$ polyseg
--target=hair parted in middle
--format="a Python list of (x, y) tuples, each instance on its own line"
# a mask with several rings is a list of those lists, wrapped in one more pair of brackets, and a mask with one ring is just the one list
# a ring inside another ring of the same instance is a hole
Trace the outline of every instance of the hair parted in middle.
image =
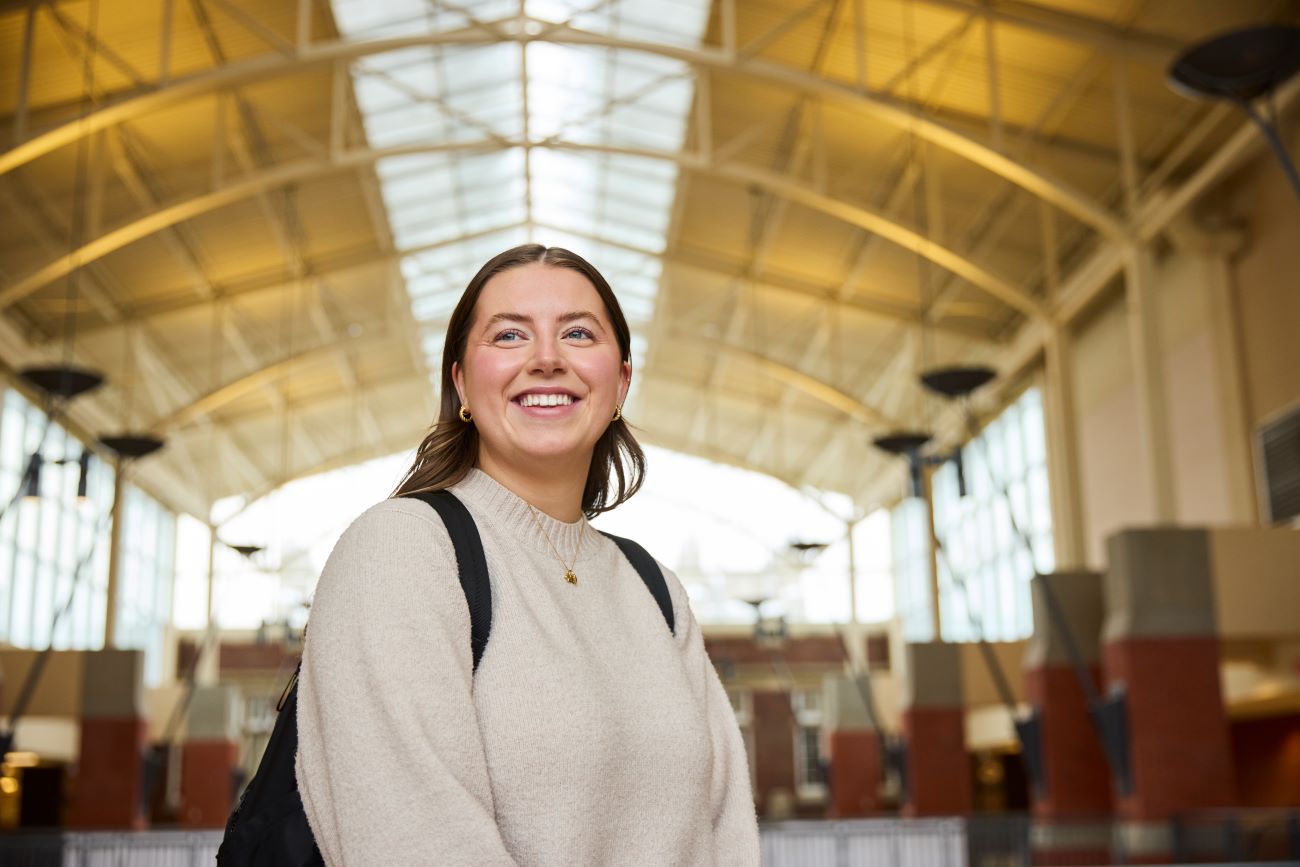
[[(452, 376), (453, 364), (463, 364), (477, 302), (487, 282), (494, 276), (508, 270), (536, 263), (574, 270), (589, 280), (602, 300), (616, 337), (622, 362), (630, 362), (631, 340), (629, 327), (612, 288), (596, 268), (576, 254), (566, 249), (527, 243), (501, 252), (485, 263), (468, 284), (450, 318), (444, 342), (440, 382), (441, 392), (438, 418), (417, 449), (414, 461), (391, 496), (395, 497), (447, 488), (462, 480), (478, 460), (479, 436), (476, 425), (461, 421), (461, 403)], [(582, 511), (589, 519), (624, 502), (639, 490), (645, 475), (645, 456), (626, 421), (620, 417), (612, 421), (594, 446), (582, 499)]]

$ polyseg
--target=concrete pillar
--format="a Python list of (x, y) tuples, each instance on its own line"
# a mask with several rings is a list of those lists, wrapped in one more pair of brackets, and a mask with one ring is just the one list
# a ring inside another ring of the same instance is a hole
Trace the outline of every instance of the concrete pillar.
[(857, 680), (847, 673), (825, 676), (823, 688), (823, 723), (829, 746), (829, 801), (826, 815), (831, 818), (859, 817), (869, 815), (877, 810), (877, 795), (881, 773), (880, 741)]
[[(1101, 574), (1089, 572), (1072, 572), (1036, 576), (1031, 583), (1035, 631), (1027, 644), (1024, 665), (1026, 699), (1039, 717), (1044, 775), (1043, 787), (1032, 792), (1032, 807), (1035, 823), (1032, 839), (1035, 864), (1101, 864), (1109, 861), (1110, 823), (1105, 818), (1112, 809), (1109, 765), (1089, 714), (1087, 698), (1071, 658), (1071, 642), (1096, 695), (1100, 693), (1100, 641), (1104, 610)], [(1056, 602), (1055, 611), (1064, 621), (1064, 630), (1055, 619), (1048, 590)]]
[(185, 739), (181, 761), (181, 797), (180, 824), (193, 828), (223, 828), (234, 805), (235, 797), (235, 773), (238, 768), (244, 711), (243, 697), (238, 688), (230, 685), (196, 687), (189, 706)]
[(81, 697), (81, 718), (78, 765), (75, 794), (69, 813), (69, 825), (76, 828), (140, 830), (147, 826), (143, 800), (142, 759), (147, 746), (148, 732), (143, 700), (144, 660), (143, 651), (106, 649), (85, 653)]
[(935, 642), (904, 645), (901, 672), (901, 731), (904, 744), (907, 782), (902, 814), (909, 816), (959, 815), (969, 813), (972, 808), (970, 764), (965, 744), (964, 695), (962, 686), (960, 645)]
[(1220, 657), (1207, 533), (1201, 529), (1158, 529), (1125, 530), (1108, 539), (1109, 565), (1105, 583), (1107, 613), (1102, 637), (1106, 690), (1125, 695), (1132, 792), (1116, 796), (1118, 842), (1133, 862), (1167, 857), (1172, 844), (1168, 820), (1180, 811), (1231, 806), (1235, 794), (1228, 725), (1219, 680)]

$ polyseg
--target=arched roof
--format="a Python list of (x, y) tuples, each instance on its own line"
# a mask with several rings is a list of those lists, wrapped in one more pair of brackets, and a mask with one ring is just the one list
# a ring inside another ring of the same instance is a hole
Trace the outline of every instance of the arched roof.
[(1276, 14), (1275, 3), (914, 0), (481, 0), (470, 5), (421, 0), (196, 0), (155, 4), (58, 1), (0, 4), (0, 125), (12, 145), (0, 154), (0, 324), (8, 366), (62, 356), (70, 339), (78, 360), (106, 370), (111, 384), (73, 411), (83, 423), (165, 431), (172, 446), (138, 469), (179, 506), (202, 514), (221, 496), (267, 491), (289, 478), (415, 444), (433, 416), (442, 327), (465, 281), (490, 254), (528, 239), (575, 248), (599, 266), (619, 292), (636, 331), (636, 390), (627, 413), (650, 441), (873, 501), (896, 479), (866, 441), (890, 426), (932, 425), (947, 412), (915, 386), (917, 369), (961, 360), (1020, 371), (1043, 335), (1068, 318), (1213, 177), (1243, 145), (1240, 120), (1222, 108), (1186, 101), (1163, 85), (1164, 68), (1181, 45)]

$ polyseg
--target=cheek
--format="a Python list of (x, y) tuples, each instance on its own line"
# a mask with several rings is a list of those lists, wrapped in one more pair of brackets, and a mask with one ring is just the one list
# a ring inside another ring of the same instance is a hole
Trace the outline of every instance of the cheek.
[(465, 384), (468, 394), (478, 397), (480, 401), (500, 391), (513, 379), (515, 367), (506, 353), (497, 353), (471, 350), (466, 353), (465, 374)]
[(608, 356), (584, 360), (581, 367), (581, 376), (592, 390), (611, 394), (616, 397), (622, 381), (622, 370), (621, 361), (617, 353), (610, 353)]

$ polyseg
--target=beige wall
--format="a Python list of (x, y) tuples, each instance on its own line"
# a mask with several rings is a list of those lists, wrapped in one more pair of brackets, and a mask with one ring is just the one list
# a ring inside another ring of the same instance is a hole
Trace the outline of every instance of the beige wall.
[[(1188, 526), (1251, 526), (1258, 522), (1252, 431), (1259, 422), (1300, 401), (1300, 264), (1300, 206), (1269, 155), (1262, 155), (1200, 206), (1199, 221), (1246, 227), (1239, 244), (1222, 243), (1229, 235), (1176, 231), (1158, 258), (1154, 274), (1167, 413), (1176, 523)], [(1152, 524), (1154, 511), (1142, 441), (1128, 315), (1121, 282), (1072, 328), (1073, 372), (1086, 561), (1089, 568), (1105, 568), (1105, 540), (1120, 528)]]
[(1218, 632), (1225, 638), (1234, 640), (1253, 639), (1275, 640), (1300, 638), (1300, 530), (1268, 528), (1233, 528), (1215, 530), (1210, 533), (1209, 543)]
[[(1255, 425), (1300, 402), (1300, 268), (1300, 204), (1271, 155), (1265, 154), (1251, 163), (1225, 186), (1228, 212), (1246, 223), (1248, 243), (1234, 259), (1232, 280), (1242, 335), (1247, 414)], [(1290, 140), (1295, 141), (1295, 129), (1291, 130)]]
[[(46, 662), (44, 670), (25, 712), (30, 716), (77, 717), (81, 709), (84, 656), (81, 651), (53, 651)], [(6, 717), (11, 713), (26, 675), (38, 655), (38, 651), (22, 649), (7, 648), (0, 651), (0, 674), (3, 678), (2, 687), (3, 700), (0, 707)]]

